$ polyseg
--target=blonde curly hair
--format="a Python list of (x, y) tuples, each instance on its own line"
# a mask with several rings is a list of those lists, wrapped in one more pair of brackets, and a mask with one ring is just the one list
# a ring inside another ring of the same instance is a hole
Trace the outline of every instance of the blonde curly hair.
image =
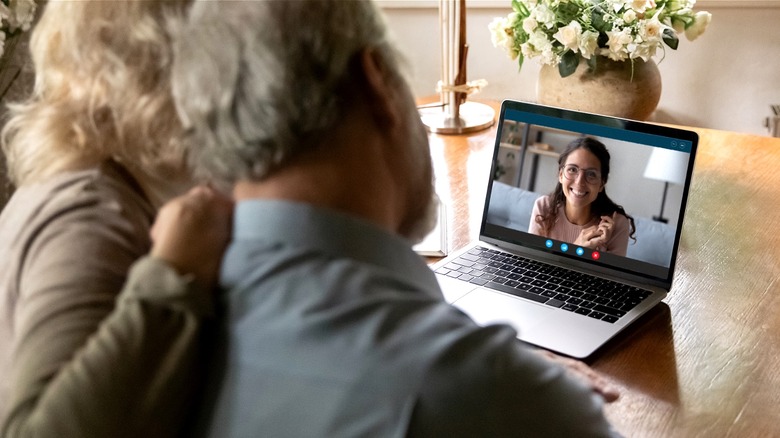
[(6, 157), (10, 180), (17, 186), (44, 179), (62, 171), (87, 168), (112, 157), (130, 167), (140, 167), (164, 177), (167, 169), (180, 168), (185, 158), (179, 139), (182, 129), (173, 102), (170, 89), (170, 70), (173, 59), (167, 23), (171, 17), (183, 15), (190, 0), (156, 1), (130, 0), (125, 1), (53, 1), (48, 3), (31, 36), (30, 49), (36, 74), (33, 92), (25, 101), (9, 105), (9, 118), (2, 132), (2, 147)]

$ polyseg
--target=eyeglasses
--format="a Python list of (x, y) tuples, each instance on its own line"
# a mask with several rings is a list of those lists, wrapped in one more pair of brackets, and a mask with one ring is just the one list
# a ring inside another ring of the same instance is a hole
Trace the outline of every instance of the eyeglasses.
[(596, 184), (601, 182), (601, 175), (600, 171), (593, 169), (580, 169), (577, 165), (569, 164), (564, 166), (563, 167), (563, 175), (567, 180), (572, 181), (576, 180), (581, 172), (584, 172), (586, 182), (589, 184)]

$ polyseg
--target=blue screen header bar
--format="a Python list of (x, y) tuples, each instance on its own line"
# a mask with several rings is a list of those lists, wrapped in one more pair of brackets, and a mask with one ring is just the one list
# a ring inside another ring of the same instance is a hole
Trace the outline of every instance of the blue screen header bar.
[(634, 130), (629, 126), (634, 122), (613, 118), (603, 119), (608, 123), (615, 123), (615, 126), (543, 115), (505, 108), (505, 119), (534, 125), (538, 125), (562, 130), (576, 132), (581, 134), (609, 138), (690, 153), (692, 149), (692, 144), (690, 140), (664, 136)]

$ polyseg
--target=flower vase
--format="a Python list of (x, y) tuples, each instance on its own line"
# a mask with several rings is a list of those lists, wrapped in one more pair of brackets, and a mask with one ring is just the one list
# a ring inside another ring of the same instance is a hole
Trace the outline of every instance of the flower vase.
[(615, 61), (599, 56), (596, 70), (591, 70), (586, 60), (582, 59), (575, 72), (563, 79), (560, 75), (557, 66), (543, 64), (537, 85), (537, 96), (539, 103), (552, 106), (636, 120), (647, 120), (655, 110), (660, 99), (661, 89), (661, 80), (660, 73), (654, 61), (650, 60), (646, 62), (640, 59), (629, 61)]

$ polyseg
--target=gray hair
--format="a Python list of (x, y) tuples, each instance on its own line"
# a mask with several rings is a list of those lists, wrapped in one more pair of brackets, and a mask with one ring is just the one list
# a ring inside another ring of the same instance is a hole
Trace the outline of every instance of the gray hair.
[(181, 118), (188, 132), (187, 141), (192, 166), (199, 176), (229, 183), (244, 179), (258, 181), (311, 144), (311, 140), (337, 122), (350, 103), (350, 66), (358, 52), (365, 48), (377, 50), (386, 62), (388, 81), (403, 80), (398, 64), (398, 55), (388, 40), (386, 27), (380, 12), (372, 2), (365, 0), (299, 0), (295, 1), (199, 1), (194, 5), (188, 20), (177, 27), (174, 49), (173, 91)]

